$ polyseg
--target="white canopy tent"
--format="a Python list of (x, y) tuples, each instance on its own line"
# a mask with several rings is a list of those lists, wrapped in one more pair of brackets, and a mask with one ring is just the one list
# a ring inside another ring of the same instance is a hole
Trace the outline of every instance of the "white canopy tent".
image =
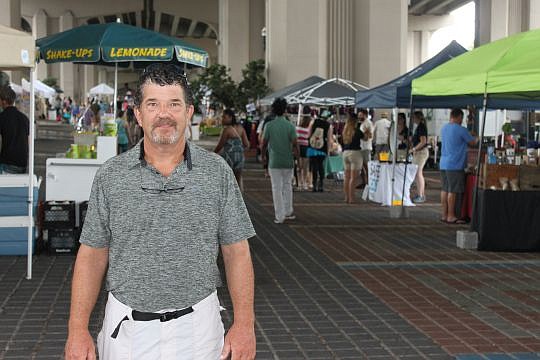
[[(56, 94), (56, 90), (53, 88), (43, 83), (42, 81), (35, 79), (34, 84), (34, 90), (36, 94), (43, 97), (48, 98), (54, 97)], [(31, 86), (30, 82), (23, 78), (21, 82), (22, 86), (22, 89), (28, 92), (30, 92), (30, 88)]]
[(89, 95), (114, 95), (115, 91), (115, 89), (111, 87), (104, 83), (102, 83), (94, 87), (89, 90)]
[(322, 79), (322, 80), (285, 96), (288, 103), (293, 104), (319, 105), (323, 106), (344, 105), (354, 105), (356, 92), (360, 90), (365, 90), (369, 88), (367, 87), (349, 80), (338, 78), (334, 78), (326, 80)]
[(13, 91), (18, 95), (22, 95), (23, 94), (23, 90), (22, 86), (11, 82), (10, 83), (9, 85)]
[(34, 161), (34, 125), (35, 111), (34, 82), (36, 78), (35, 67), (35, 40), (30, 34), (0, 25), (0, 70), (30, 70), (30, 85), (29, 90), (30, 94), (29, 119), (30, 121), (28, 173), (29, 177), (28, 194), (28, 236), (27, 259), (27, 279), (32, 279), (32, 255), (34, 235), (33, 230), (34, 223), (33, 218), (33, 209)]
[(298, 104), (298, 112), (297, 123), (299, 123), (302, 112), (303, 105), (330, 106), (349, 106), (354, 105), (356, 91), (368, 89), (367, 87), (349, 80), (338, 78), (332, 78), (327, 80), (323, 79), (315, 83), (295, 91), (285, 96), (285, 98), (289, 104)]

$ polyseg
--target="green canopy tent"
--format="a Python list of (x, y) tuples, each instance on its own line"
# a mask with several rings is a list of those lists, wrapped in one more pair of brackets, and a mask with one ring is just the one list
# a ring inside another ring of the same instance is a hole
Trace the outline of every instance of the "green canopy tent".
[(467, 96), (472, 99), (482, 97), (483, 101), (483, 114), (480, 133), (480, 145), (478, 151), (476, 178), (473, 200), (473, 211), (477, 212), (476, 207), (478, 180), (487, 108), (505, 108), (505, 104), (510, 104), (511, 108), (532, 109), (540, 109), (540, 28), (507, 37), (479, 47), (457, 57), (441, 65), (425, 75), (412, 81), (412, 96), (452, 97)]
[[(493, 99), (498, 99), (503, 97), (527, 100), (540, 100), (540, 68), (538, 60), (540, 59), (540, 29), (514, 35), (479, 47), (461, 55), (441, 65), (423, 76), (412, 81), (412, 95), (439, 96), (484, 95)], [(540, 103), (532, 104), (525, 103), (523, 107), (534, 108), (540, 107)], [(492, 102), (490, 107), (495, 107), (496, 103)]]
[(70, 62), (85, 64), (106, 65), (115, 65), (115, 76), (114, 111), (116, 115), (117, 79), (118, 64), (128, 67), (129, 63), (142, 64), (150, 62), (170, 62), (199, 67), (206, 67), (208, 62), (208, 55), (206, 51), (191, 45), (177, 38), (168, 36), (146, 29), (120, 23), (108, 23), (104, 24), (85, 25), (39, 39), (36, 41), (39, 51), (39, 57), (47, 63)]

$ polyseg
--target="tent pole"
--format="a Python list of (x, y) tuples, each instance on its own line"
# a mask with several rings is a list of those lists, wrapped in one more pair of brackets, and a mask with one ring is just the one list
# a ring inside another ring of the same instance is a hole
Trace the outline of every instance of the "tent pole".
[(34, 238), (33, 235), (33, 194), (34, 180), (33, 182), (34, 174), (34, 141), (35, 133), (34, 135), (35, 107), (35, 93), (34, 86), (36, 78), (36, 72), (35, 67), (30, 69), (30, 98), (29, 121), (29, 147), (28, 170), (29, 177), (28, 194), (28, 233), (27, 256), (27, 274), (26, 279), (32, 279), (32, 254)]
[(115, 73), (114, 82), (113, 109), (114, 113), (113, 114), (113, 118), (116, 119), (117, 113), (117, 101), (118, 81), (118, 62), (116, 62), (115, 65)]
[(478, 190), (480, 170), (481, 162), (481, 158), (483, 143), (487, 111), (487, 101), (488, 97), (487, 92), (487, 81), (485, 84), (485, 89), (483, 101), (483, 113), (480, 134), (478, 148), (477, 160), (476, 167), (475, 176), (476, 174), (475, 181), (473, 191), (472, 218), (470, 224), (470, 231), (475, 231), (476, 226), (477, 208), (477, 204)]
[(299, 103), (298, 106), (298, 112), (296, 125), (299, 126), (300, 124), (301, 116), (303, 108), (303, 104), (301, 103)]
[(397, 109), (395, 106), (392, 111), (392, 127), (394, 131), (394, 135), (392, 141), (394, 144), (394, 149), (392, 152), (392, 169), (391, 188), (392, 186), (391, 193), (391, 202), (390, 207), (394, 206), (394, 193), (395, 175), (395, 171), (397, 155)]
[(409, 109), (409, 119), (407, 124), (407, 116), (405, 121), (407, 128), (406, 143), (407, 147), (406, 150), (406, 157), (404, 169), (404, 173), (402, 191), (402, 212), (405, 210), (404, 199), (406, 184), (407, 173), (409, 161), (408, 160), (410, 149), (410, 143), (409, 139), (412, 135), (412, 128), (413, 106), (413, 97), (412, 92), (410, 96)]

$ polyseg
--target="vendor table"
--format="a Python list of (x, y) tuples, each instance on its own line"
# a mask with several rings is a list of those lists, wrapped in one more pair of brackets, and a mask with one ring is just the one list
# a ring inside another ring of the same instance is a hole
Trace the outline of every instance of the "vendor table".
[(335, 156), (327, 156), (324, 161), (325, 177), (329, 175), (335, 173), (342, 172), (344, 171), (342, 155), (337, 155)]
[(46, 162), (46, 201), (50, 201), (54, 200), (58, 201), (71, 200), (78, 202), (88, 201), (92, 185), (95, 174), (104, 161), (95, 159), (48, 158)]
[[(368, 164), (368, 186), (365, 187), (362, 197), (365, 200), (370, 200), (384, 205), (391, 206), (393, 200), (402, 201), (403, 184), (405, 171), (405, 163), (397, 163), (395, 167), (394, 196), (392, 200), (392, 163), (381, 163), (377, 161), (370, 161)], [(411, 164), (407, 164), (407, 173), (405, 185), (405, 190), (402, 203), (406, 206), (414, 206), (410, 198), (410, 187), (415, 178), (417, 170), (417, 165)]]
[(478, 216), (473, 223), (474, 230), (478, 232), (478, 250), (497, 251), (540, 251), (540, 191), (498, 191), (478, 189), (478, 196), (477, 200), (478, 208)]

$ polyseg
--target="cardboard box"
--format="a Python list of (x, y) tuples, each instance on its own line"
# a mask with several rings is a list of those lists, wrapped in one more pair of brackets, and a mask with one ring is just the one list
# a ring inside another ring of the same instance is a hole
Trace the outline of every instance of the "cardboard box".
[(493, 187), (497, 189), (502, 189), (498, 178), (507, 178), (509, 181), (513, 179), (519, 179), (519, 170), (520, 166), (513, 165), (509, 164), (487, 164), (483, 163), (481, 167), (479, 183), (479, 187), (485, 189), (489, 189)]

